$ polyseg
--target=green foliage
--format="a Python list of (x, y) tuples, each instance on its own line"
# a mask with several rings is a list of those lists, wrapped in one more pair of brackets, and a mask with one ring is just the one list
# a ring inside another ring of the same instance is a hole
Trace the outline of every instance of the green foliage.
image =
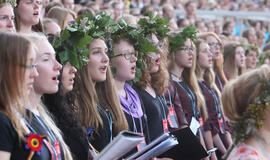
[(0, 0), (0, 4), (3, 3), (8, 3), (12, 5), (13, 8), (14, 6), (14, 9), (17, 5), (17, 4), (16, 0)]
[(258, 66), (259, 64), (259, 66), (263, 65), (265, 60), (268, 59), (270, 62), (270, 54), (267, 54), (267, 52), (262, 54), (259, 56)]
[(148, 14), (148, 18), (141, 18), (138, 22), (139, 25), (142, 29), (144, 33), (145, 38), (146, 37), (152, 34), (155, 34), (161, 42), (165, 37), (169, 36), (168, 35), (168, 32), (170, 32), (170, 30), (167, 26), (170, 20), (168, 19), (163, 19), (158, 16), (160, 15), (158, 15), (154, 17), (152, 13), (150, 11)]
[(91, 41), (93, 38), (92, 37), (88, 35), (89, 29), (89, 25), (91, 22), (91, 17), (79, 17), (76, 21), (76, 23), (71, 26), (66, 27), (66, 29), (61, 31), (60, 37), (55, 37), (55, 38), (52, 43), (52, 44), (56, 51), (60, 59), (61, 64), (66, 64), (64, 63), (68, 62), (73, 66), (78, 69), (81, 69), (84, 65), (88, 63), (88, 57), (90, 53), (88, 46)]
[(262, 83), (264, 89), (262, 93), (259, 97), (255, 98), (254, 103), (250, 104), (249, 105), (247, 110), (237, 121), (233, 126), (234, 126), (235, 135), (233, 137), (236, 144), (235, 145), (242, 142), (252, 135), (257, 135), (258, 133), (258, 129), (260, 129), (263, 125), (264, 118), (266, 114), (266, 109), (270, 107), (270, 88), (269, 79), (265, 79), (260, 82), (261, 83)]
[(102, 37), (106, 39), (108, 39), (110, 36), (111, 31), (112, 33), (112, 29), (115, 25), (115, 22), (112, 20), (110, 16), (105, 13), (101, 13), (97, 15), (89, 26), (89, 35), (95, 39), (98, 38)]
[(144, 35), (144, 33), (142, 29), (128, 24), (122, 19), (119, 23), (114, 26), (112, 32), (113, 30), (111, 37), (111, 43), (112, 47), (110, 50), (111, 57), (115, 56), (114, 55), (112, 48), (113, 48), (114, 42), (119, 40), (122, 39), (128, 39), (134, 47), (134, 48), (138, 53), (137, 61), (136, 66), (136, 70), (135, 79), (131, 81), (133, 82), (131, 83), (135, 83), (139, 81), (142, 74), (142, 71), (146, 66), (147, 68), (145, 60), (143, 59), (144, 55), (148, 55), (149, 52), (158, 52), (158, 50)]
[(187, 26), (189, 27), (185, 27), (182, 32), (179, 33), (174, 36), (175, 37), (170, 38), (169, 45), (169, 47), (170, 53), (174, 52), (178, 50), (183, 46), (187, 39), (191, 39), (193, 41), (197, 39), (197, 31), (195, 26)]

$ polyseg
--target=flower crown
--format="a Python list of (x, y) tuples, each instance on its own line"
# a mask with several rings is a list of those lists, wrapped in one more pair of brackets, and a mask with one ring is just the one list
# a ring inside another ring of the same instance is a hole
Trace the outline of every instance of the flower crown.
[(249, 104), (247, 109), (243, 115), (236, 121), (238, 122), (233, 123), (233, 126), (235, 133), (233, 137), (234, 141), (234, 143), (230, 148), (226, 154), (225, 154), (223, 159), (226, 159), (229, 155), (233, 148), (235, 146), (244, 141), (248, 138), (253, 135), (255, 135), (261, 138), (259, 135), (258, 131), (263, 125), (264, 118), (266, 114), (266, 109), (270, 107), (270, 73), (266, 79), (262, 79), (260, 83), (262, 83), (263, 88), (263, 92), (259, 96), (255, 98), (254, 103)]
[(169, 24), (169, 19), (164, 19), (159, 17), (159, 15), (158, 15), (154, 17), (152, 13), (150, 11), (148, 14), (148, 18), (142, 18), (138, 21), (138, 25), (142, 28), (144, 32), (143, 32), (145, 37), (146, 37), (154, 33), (161, 42), (164, 38), (168, 37), (168, 32), (169, 34), (170, 30), (167, 26), (168, 22)]
[(169, 43), (169, 47), (170, 53), (174, 52), (180, 49), (180, 47), (182, 47), (185, 43), (187, 39), (191, 39), (193, 41), (197, 39), (197, 35), (195, 35), (199, 32), (197, 31), (195, 26), (188, 26), (184, 28), (183, 31), (175, 35), (174, 37), (170, 38)]
[(128, 24), (123, 20), (125, 19), (121, 19), (121, 20), (113, 29), (111, 37), (111, 42), (109, 46), (112, 57), (114, 56), (113, 49), (114, 42), (123, 38), (125, 38), (129, 40), (134, 47), (134, 48), (138, 53), (138, 55), (136, 65), (136, 70), (135, 79), (131, 81), (135, 83), (139, 81), (142, 74), (142, 72), (143, 68), (147, 67), (146, 61), (142, 58), (146, 55), (148, 55), (149, 52), (158, 52), (157, 48), (144, 36), (144, 32), (143, 29), (138, 27), (132, 26)]
[(12, 5), (12, 7), (16, 7), (17, 5), (17, 4), (16, 0), (0, 0), (0, 4), (3, 3), (8, 3)]

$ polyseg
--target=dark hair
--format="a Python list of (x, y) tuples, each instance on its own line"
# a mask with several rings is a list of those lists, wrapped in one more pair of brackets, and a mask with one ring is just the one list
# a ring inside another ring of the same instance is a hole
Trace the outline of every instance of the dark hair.
[[(48, 110), (53, 116), (55, 122), (62, 132), (75, 134), (79, 137), (86, 136), (86, 133), (85, 135), (81, 126), (81, 122), (77, 115), (75, 114), (76, 112), (76, 107), (71, 104), (74, 104), (74, 99), (71, 93), (72, 92), (64, 93), (64, 88), (62, 84), (62, 77), (63, 67), (61, 71), (60, 70), (60, 75), (58, 79), (60, 83), (59, 84), (59, 89), (57, 93), (53, 94), (44, 94), (42, 97), (42, 101)], [(56, 54), (56, 58), (58, 62), (60, 62), (60, 58), (58, 54)]]

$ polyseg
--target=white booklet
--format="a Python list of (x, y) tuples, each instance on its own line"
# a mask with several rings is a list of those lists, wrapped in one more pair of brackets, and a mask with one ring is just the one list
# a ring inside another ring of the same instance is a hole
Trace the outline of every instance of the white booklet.
[(157, 156), (165, 152), (178, 144), (178, 142), (176, 138), (174, 136), (167, 133), (165, 134), (164, 134), (159, 137), (143, 148), (142, 149), (142, 150), (134, 154), (127, 158), (127, 160), (135, 160), (133, 159), (139, 160), (143, 160), (152, 158)]
[(121, 131), (112, 141), (112, 142), (105, 147), (97, 156), (95, 159), (96, 160), (115, 160), (120, 158), (124, 155), (130, 151), (135, 147), (142, 141), (144, 140), (144, 136), (141, 135), (130, 131)]

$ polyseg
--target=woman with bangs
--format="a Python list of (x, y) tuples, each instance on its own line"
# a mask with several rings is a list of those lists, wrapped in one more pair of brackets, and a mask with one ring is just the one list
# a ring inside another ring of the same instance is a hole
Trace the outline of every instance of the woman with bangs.
[[(225, 144), (223, 142), (221, 138), (221, 134), (222, 135), (230, 134), (225, 130), (225, 123), (224, 116), (222, 111), (220, 99), (221, 95), (220, 92), (215, 83), (215, 76), (212, 68), (213, 68), (214, 55), (210, 50), (209, 44), (205, 41), (200, 39), (200, 40), (195, 41), (196, 50), (196, 54), (197, 60), (195, 72), (197, 77), (203, 94), (205, 99), (208, 112), (208, 119), (204, 122), (205, 140), (206, 146), (208, 150), (209, 150), (216, 146), (221, 155), (225, 154), (226, 150)], [(217, 155), (216, 155), (214, 151), (211, 155), (211, 159), (219, 159)], [(226, 142), (227, 144), (230, 142)]]
[(45, 146), (42, 150), (46, 153), (44, 155), (43, 153), (44, 159), (58, 159), (67, 160), (72, 159), (70, 152), (67, 146), (64, 141), (60, 131), (57, 127), (46, 107), (41, 103), (41, 97), (45, 94), (52, 94), (57, 92), (59, 88), (58, 87), (59, 82), (58, 78), (62, 65), (58, 63), (55, 57), (55, 51), (44, 35), (40, 34), (33, 34), (35, 35), (28, 36), (35, 44), (37, 48), (38, 52), (37, 57), (37, 69), (39, 76), (35, 78), (34, 84), (34, 89), (30, 93), (29, 98), (33, 107), (29, 108), (29, 115), (31, 123), (27, 124), (28, 128), (34, 133), (39, 131), (43, 134), (47, 135), (47, 141), (44, 140), (44, 144), (46, 144), (46, 149)]
[[(175, 111), (179, 122), (179, 127), (182, 128), (189, 126), (192, 128), (194, 123), (200, 123), (201, 127), (193, 129), (193, 133), (199, 137), (200, 141), (203, 145), (205, 144), (201, 133), (203, 130), (202, 126), (202, 122), (206, 120), (208, 116), (204, 98), (202, 94), (195, 74), (196, 56), (194, 56), (195, 49), (194, 47), (193, 40), (196, 39), (196, 27), (189, 26), (181, 32), (170, 38), (170, 53), (168, 56), (169, 63), (168, 67), (170, 75), (171, 82), (166, 95), (167, 106), (174, 106)], [(192, 33), (189, 36), (188, 33)], [(186, 39), (182, 37), (187, 37)]]
[(227, 44), (226, 44), (224, 48), (224, 72), (228, 80), (234, 79), (245, 72), (246, 68), (245, 63), (246, 58), (245, 55), (245, 51), (244, 46), (238, 43), (234, 42), (231, 43)]
[(105, 148), (120, 131), (128, 129), (128, 125), (124, 114), (120, 106), (120, 102), (116, 92), (115, 87), (113, 83), (113, 77), (109, 65), (108, 48), (103, 38), (97, 37), (90, 42), (89, 49), (91, 53), (89, 56), (89, 63), (77, 72), (75, 80), (74, 87), (72, 93), (75, 99), (73, 105), (75, 106), (79, 116), (82, 122), (83, 129), (87, 131), (89, 140), (92, 145), (99, 151)]
[(15, 21), (17, 33), (18, 32), (29, 34), (35, 32), (43, 32), (42, 25), (40, 20), (40, 16), (41, 10), (42, 1), (38, 0), (19, 0), (17, 1), (17, 5), (14, 9), (15, 15)]
[[(122, 110), (123, 110), (129, 126), (129, 130), (135, 133), (141, 134), (145, 137), (145, 141), (143, 141), (135, 148), (130, 151), (127, 155), (130, 155), (139, 151), (149, 142), (149, 133), (146, 116), (143, 104), (139, 96), (129, 83), (129, 82), (134, 83), (134, 79), (139, 77), (136, 75), (136, 71), (142, 67), (136, 65), (137, 60), (142, 57), (138, 56), (138, 52), (133, 44), (140, 44), (136, 47), (142, 47), (139, 45), (144, 45), (144, 42), (130, 36), (128, 33), (137, 30), (137, 28), (132, 28), (128, 26), (122, 28), (118, 28), (120, 29), (112, 35), (112, 45), (113, 47), (110, 54), (111, 65), (115, 70), (114, 75), (114, 81), (116, 88), (117, 93), (120, 100)], [(123, 23), (119, 21), (119, 25), (122, 25)], [(137, 36), (140, 37), (139, 33)]]
[(211, 32), (205, 32), (207, 33), (202, 33), (198, 35), (198, 37), (206, 41), (208, 44), (213, 55), (213, 59), (214, 63), (213, 69), (215, 74), (215, 82), (217, 86), (220, 91), (220, 93), (227, 82), (227, 79), (224, 73), (223, 68), (223, 64), (224, 60), (222, 52), (224, 47), (222, 42), (221, 40), (215, 33)]
[(4, 31), (15, 32), (14, 17), (15, 19), (13, 7), (16, 3), (16, 1), (7, 2), (5, 1), (1, 1), (0, 4), (0, 31)]
[[(27, 138), (31, 133), (27, 127), (26, 128), (26, 123), (22, 121), (23, 117), (26, 119), (26, 105), (28, 102), (27, 98), (33, 86), (34, 78), (38, 76), (35, 63), (36, 61), (36, 51), (34, 50), (34, 46), (29, 40), (22, 36), (17, 34), (13, 34), (0, 32), (0, 61), (1, 67), (0, 86), (1, 90), (0, 95), (0, 129), (1, 127), (0, 136), (0, 156), (2, 160), (17, 159), (26, 159), (30, 153), (32, 151), (24, 147), (28, 143), (24, 141), (26, 136)], [(39, 157), (35, 153), (34, 157)]]

